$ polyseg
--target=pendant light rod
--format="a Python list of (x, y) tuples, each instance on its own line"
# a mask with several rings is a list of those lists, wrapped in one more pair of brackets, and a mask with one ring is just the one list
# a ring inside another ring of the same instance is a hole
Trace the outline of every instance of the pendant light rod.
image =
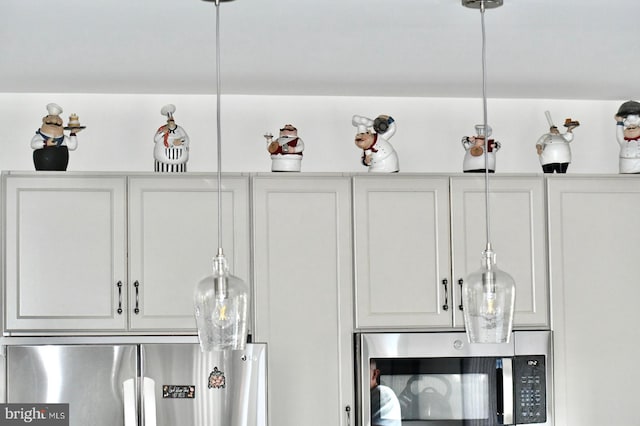
[(215, 0), (216, 12), (216, 118), (217, 130), (216, 134), (217, 138), (217, 178), (218, 220), (218, 255), (222, 255), (222, 216), (221, 205), (222, 201), (221, 180), (222, 176), (221, 171), (221, 167), (222, 163), (221, 159), (222, 155), (221, 142), (221, 91), (220, 42), (220, 0)]
[(480, 0), (481, 29), (482, 31), (482, 86), (483, 108), (484, 147), (485, 175), (485, 192), (486, 236), (487, 249), (491, 250), (490, 241), (490, 213), (489, 190), (488, 161), (489, 134), (488, 127), (488, 116), (486, 78), (486, 40), (485, 17), (485, 10), (486, 4), (485, 0)]

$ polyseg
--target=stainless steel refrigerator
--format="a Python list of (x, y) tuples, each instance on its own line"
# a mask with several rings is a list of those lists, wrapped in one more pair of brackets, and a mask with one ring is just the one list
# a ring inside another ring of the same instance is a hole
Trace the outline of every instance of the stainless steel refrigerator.
[(247, 344), (246, 350), (237, 351), (202, 353), (197, 343), (104, 343), (104, 339), (98, 339), (94, 342), (62, 340), (21, 344), (19, 338), (3, 346), (6, 403), (58, 403), (69, 404), (69, 426), (267, 426), (266, 344)]

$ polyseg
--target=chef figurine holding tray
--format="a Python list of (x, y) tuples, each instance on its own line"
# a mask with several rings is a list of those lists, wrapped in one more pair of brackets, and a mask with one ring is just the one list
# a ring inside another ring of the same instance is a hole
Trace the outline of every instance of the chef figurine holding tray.
[[(69, 158), (69, 151), (74, 151), (77, 147), (77, 139), (76, 134), (86, 127), (80, 125), (77, 114), (72, 114), (69, 118), (69, 125), (63, 128), (63, 121), (60, 115), (63, 111), (61, 107), (54, 103), (49, 103), (46, 107), (48, 114), (42, 118), (42, 125), (35, 133), (31, 140), (31, 148), (34, 149), (33, 154), (34, 165), (36, 170), (61, 171), (66, 171)], [(64, 134), (64, 130), (70, 130), (69, 136)]]

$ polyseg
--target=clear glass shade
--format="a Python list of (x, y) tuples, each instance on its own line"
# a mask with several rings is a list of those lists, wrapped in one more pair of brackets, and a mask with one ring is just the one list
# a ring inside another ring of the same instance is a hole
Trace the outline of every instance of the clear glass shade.
[(248, 288), (244, 281), (230, 274), (226, 259), (223, 254), (218, 254), (213, 260), (213, 274), (202, 279), (197, 285), (195, 291), (195, 314), (199, 340), (202, 351), (241, 350), (245, 348), (247, 337)]
[(488, 248), (483, 253), (481, 269), (469, 275), (463, 283), (462, 290), (463, 309), (465, 325), (468, 338), (471, 343), (508, 343), (512, 328), (515, 300), (515, 282), (511, 276), (497, 267), (495, 260), (495, 253)]

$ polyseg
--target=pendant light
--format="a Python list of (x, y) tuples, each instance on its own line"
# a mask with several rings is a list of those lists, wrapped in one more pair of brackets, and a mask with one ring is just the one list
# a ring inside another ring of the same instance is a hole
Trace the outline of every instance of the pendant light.
[(462, 286), (463, 313), (466, 331), (470, 343), (501, 343), (508, 342), (511, 334), (515, 301), (515, 282), (511, 276), (497, 267), (496, 260), (496, 255), (492, 248), (490, 240), (490, 221), (489, 178), (487, 156), (489, 139), (488, 135), (486, 83), (486, 40), (484, 16), (485, 9), (498, 7), (503, 4), (503, 0), (462, 0), (463, 6), (480, 10), (482, 35), (482, 82), (484, 143), (485, 161), (485, 202), (486, 224), (486, 249), (482, 252), (481, 268), (467, 277)]
[(229, 267), (222, 248), (221, 147), (221, 129), (220, 94), (221, 90), (220, 67), (220, 2), (226, 0), (203, 0), (215, 3), (216, 11), (216, 69), (217, 149), (218, 249), (217, 254), (213, 259), (212, 274), (202, 279), (196, 286), (194, 298), (195, 314), (199, 340), (202, 351), (241, 350), (245, 348), (247, 337), (248, 286), (241, 279), (230, 274)]

